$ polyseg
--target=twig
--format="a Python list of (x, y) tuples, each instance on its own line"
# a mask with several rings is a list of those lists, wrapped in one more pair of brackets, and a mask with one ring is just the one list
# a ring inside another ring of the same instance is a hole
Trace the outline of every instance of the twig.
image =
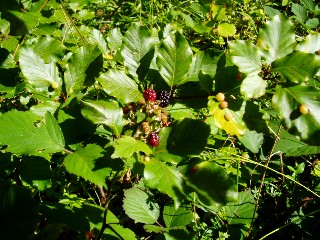
[(39, 8), (39, 12), (41, 12), (48, 2), (50, 0), (46, 0), (46, 2)]

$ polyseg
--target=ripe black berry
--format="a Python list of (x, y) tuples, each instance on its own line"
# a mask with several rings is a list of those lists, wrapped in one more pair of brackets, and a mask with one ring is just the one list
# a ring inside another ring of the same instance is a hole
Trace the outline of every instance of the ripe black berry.
[(152, 89), (148, 89), (144, 91), (143, 95), (145, 99), (145, 100), (150, 101), (156, 101), (157, 97), (157, 96), (156, 92)]
[(157, 99), (161, 101), (162, 102), (158, 105), (161, 107), (165, 107), (168, 106), (170, 98), (170, 96), (168, 92), (164, 90), (162, 91), (160, 91), (157, 97)]
[(148, 136), (147, 140), (150, 145), (155, 147), (159, 145), (159, 138), (157, 133), (155, 132), (151, 132)]

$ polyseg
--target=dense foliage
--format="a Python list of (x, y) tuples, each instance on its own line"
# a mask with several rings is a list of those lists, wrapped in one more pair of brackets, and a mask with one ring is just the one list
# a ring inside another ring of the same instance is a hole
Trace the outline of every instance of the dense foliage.
[(185, 1), (81, 0), (12, 0), (0, 2), (0, 193), (1, 239), (258, 239), (319, 239), (320, 215), (319, 205), (320, 201), (320, 22), (320, 5), (311, 0), (292, 1), (208, 0)]

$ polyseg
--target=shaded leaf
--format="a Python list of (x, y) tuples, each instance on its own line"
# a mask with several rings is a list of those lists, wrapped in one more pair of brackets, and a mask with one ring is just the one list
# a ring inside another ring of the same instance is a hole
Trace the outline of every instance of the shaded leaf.
[(193, 219), (193, 215), (192, 208), (187, 206), (182, 205), (177, 208), (171, 205), (165, 205), (164, 207), (163, 214), (163, 218), (167, 228), (171, 228), (179, 226), (184, 226), (190, 223)]
[(295, 15), (298, 21), (299, 21), (303, 23), (305, 22), (308, 16), (307, 14), (307, 10), (306, 7), (303, 6), (299, 4), (293, 3), (292, 2), (292, 6), (291, 10)]
[(148, 224), (152, 224), (156, 222), (159, 217), (160, 213), (159, 205), (153, 201), (150, 201), (151, 195), (140, 189), (135, 187), (125, 190), (124, 191), (123, 208), (126, 214), (131, 218), (137, 222)]
[(269, 64), (278, 59), (285, 56), (293, 51), (296, 45), (294, 28), (292, 23), (290, 20), (286, 19), (281, 15), (275, 15), (270, 21), (266, 23), (264, 27), (260, 30), (259, 35), (257, 42), (257, 45), (259, 52), (265, 59)]
[(195, 163), (194, 165), (190, 164), (183, 169), (182, 173), (186, 180), (187, 186), (191, 188), (195, 192), (196, 192), (199, 198), (204, 204), (209, 205), (224, 204), (229, 201), (235, 201), (237, 198), (237, 192), (236, 187), (232, 180), (228, 176), (225, 172), (225, 170), (217, 164), (213, 162), (205, 161), (206, 162)]
[(115, 70), (111, 69), (106, 73), (101, 75), (98, 80), (102, 86), (104, 91), (108, 93), (110, 95), (115, 97), (123, 104), (129, 103), (132, 102), (136, 102), (144, 98), (143, 97), (143, 96), (137, 85), (135, 81), (127, 76), (123, 71)]
[(228, 223), (229, 224), (250, 224), (252, 220), (254, 213), (255, 205), (255, 201), (253, 196), (250, 191), (246, 191), (244, 192), (240, 192), (238, 197), (238, 201), (229, 203), (225, 206), (225, 210)]

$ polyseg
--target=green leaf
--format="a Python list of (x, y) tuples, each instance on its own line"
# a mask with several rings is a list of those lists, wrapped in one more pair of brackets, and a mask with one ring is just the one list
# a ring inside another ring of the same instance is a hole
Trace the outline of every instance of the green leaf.
[(312, 0), (301, 0), (301, 4), (302, 4), (306, 7), (311, 11), (313, 12), (315, 9), (315, 2)]
[(55, 61), (50, 61), (49, 63), (45, 63), (44, 59), (42, 59), (39, 53), (35, 51), (32, 47), (23, 47), (20, 52), (19, 61), (22, 72), (27, 82), (31, 84), (36, 90), (41, 91), (48, 92), (48, 88), (53, 84), (58, 84), (58, 86), (61, 90), (62, 81), (59, 75), (59, 71), (56, 65)]
[(115, 70), (111, 69), (106, 73), (101, 75), (98, 80), (102, 86), (104, 91), (110, 95), (116, 97), (118, 101), (119, 101), (123, 104), (126, 104), (132, 102), (136, 102), (144, 98), (143, 97), (143, 96), (137, 85), (135, 81), (127, 76), (123, 71)]
[(241, 85), (240, 90), (243, 95), (247, 98), (257, 98), (263, 96), (267, 87), (267, 82), (257, 75), (249, 75), (242, 81)]
[(3, 220), (1, 224), (1, 238), (8, 239), (31, 239), (37, 227), (39, 219), (39, 214), (38, 205), (34, 198), (32, 193), (29, 188), (24, 187), (13, 184), (8, 181), (1, 179), (0, 182), (0, 215)]
[(210, 128), (207, 124), (202, 121), (188, 118), (184, 118), (182, 121), (176, 122), (171, 132), (168, 140), (167, 149), (169, 153), (182, 156), (192, 155), (196, 155), (201, 153), (205, 147), (210, 133)]
[(229, 203), (224, 207), (227, 219), (228, 224), (250, 224), (252, 220), (254, 213), (255, 205), (255, 201), (253, 196), (250, 191), (249, 189), (248, 191), (242, 192), (239, 193), (238, 201)]
[(318, 58), (317, 58), (315, 54), (305, 53), (297, 51), (290, 54), (272, 63), (272, 70), (280, 73), (282, 77), (291, 82), (296, 83), (301, 83), (305, 82), (314, 77), (317, 71), (320, 67), (320, 62)]
[(266, 23), (263, 29), (260, 30), (259, 35), (257, 42), (257, 46), (260, 54), (265, 58), (266, 62), (270, 64), (274, 61), (287, 55), (293, 51), (296, 45), (294, 28), (292, 23), (290, 20), (286, 19), (281, 15), (277, 15), (272, 18), (272, 20)]
[(138, 222), (148, 224), (152, 224), (156, 222), (159, 217), (160, 213), (159, 205), (153, 201), (151, 199), (152, 196), (139, 188), (134, 187), (124, 191), (123, 208), (126, 214), (136, 222)]
[(319, 25), (319, 19), (317, 18), (314, 18), (307, 20), (305, 24), (307, 28), (312, 29), (314, 29), (318, 27)]
[(83, 103), (83, 107), (81, 110), (82, 115), (87, 119), (89, 120), (95, 124), (103, 124), (110, 128), (117, 137), (119, 137), (124, 126), (126, 124), (123, 118), (123, 111), (121, 107), (119, 107), (117, 103), (101, 100), (83, 100), (82, 103)]
[(47, 36), (48, 37), (36, 38), (30, 40), (33, 41), (29, 44), (34, 46), (33, 48), (36, 53), (43, 59), (44, 59), (45, 63), (56, 62), (60, 60), (63, 57), (65, 48), (61, 41), (59, 41), (53, 37)]
[(107, 161), (115, 161), (111, 159), (102, 159), (106, 162), (102, 165), (98, 167), (99, 159), (104, 158), (104, 150), (100, 146), (92, 144), (88, 144), (85, 148), (79, 148), (74, 152), (65, 157), (64, 162), (67, 171), (78, 176), (82, 177), (87, 180), (99, 186), (100, 187), (105, 186), (105, 178), (109, 175), (111, 170), (107, 165)]
[(284, 129), (283, 129), (273, 151), (275, 153), (280, 152), (286, 154), (286, 156), (299, 156), (308, 155), (319, 154), (320, 152), (320, 147), (318, 146), (312, 146), (302, 142), (294, 136), (290, 134)]
[[(156, 29), (150, 30), (145, 27), (140, 25), (139, 23), (135, 23), (133, 26), (128, 29), (123, 38), (123, 47), (121, 53), (123, 57), (125, 66), (129, 72), (133, 76), (138, 77), (138, 73), (137, 71), (139, 66), (142, 59), (150, 50), (154, 48), (155, 45), (159, 43), (159, 39), (158, 38)], [(150, 65), (153, 55), (149, 61), (149, 65)]]
[(299, 4), (292, 3), (292, 9), (291, 9), (292, 11), (295, 15), (298, 21), (301, 21), (299, 22), (304, 23), (306, 20), (308, 16), (306, 7), (303, 6)]
[(179, 173), (176, 168), (166, 165), (166, 163), (159, 161), (155, 159), (152, 159), (148, 162), (144, 162), (145, 166), (144, 171), (144, 177), (146, 181), (147, 186), (158, 190), (166, 194), (174, 200), (176, 207), (179, 206), (184, 195), (184, 181), (182, 177)]
[(218, 26), (218, 32), (220, 36), (225, 37), (231, 37), (235, 35), (236, 33), (236, 28), (233, 24), (225, 23), (220, 23)]
[(107, 35), (107, 41), (109, 49), (114, 52), (118, 50), (122, 44), (122, 41), (123, 37), (119, 28), (114, 28), (110, 30)]
[[(272, 100), (275, 109), (279, 110), (281, 118), (285, 127), (289, 133), (293, 134), (298, 137), (302, 141), (312, 145), (319, 145), (320, 133), (320, 92), (318, 88), (310, 86), (298, 85), (291, 87), (283, 87), (279, 85), (276, 89), (276, 92)], [(300, 104), (305, 104), (308, 109), (308, 114), (301, 114), (299, 110)]]
[(97, 45), (104, 56), (107, 56), (108, 54), (107, 44), (102, 33), (98, 30), (97, 29), (93, 29), (90, 35), (89, 34), (89, 39), (92, 45)]
[(238, 41), (233, 41), (229, 43), (230, 48), (230, 52), (231, 58), (235, 65), (239, 67), (239, 71), (243, 73), (250, 74), (258, 74), (261, 70), (262, 65), (260, 56), (257, 49), (251, 42), (242, 40), (236, 40)]
[(181, 33), (177, 32), (174, 34), (172, 34), (166, 37), (159, 48), (156, 60), (157, 65), (160, 73), (162, 77), (168, 85), (172, 88), (175, 86), (181, 85), (187, 81), (186, 76), (191, 65), (192, 61), (192, 51), (188, 43)]
[(193, 215), (192, 208), (187, 206), (179, 206), (179, 208), (175, 208), (174, 206), (170, 205), (165, 205), (164, 207), (163, 214), (163, 218), (167, 228), (173, 228), (179, 226), (184, 226), (190, 223), (193, 219)]
[(195, 192), (196, 192), (199, 198), (204, 204), (209, 205), (224, 204), (229, 201), (235, 201), (237, 198), (237, 194), (236, 187), (231, 179), (226, 174), (224, 169), (217, 164), (213, 162), (205, 161), (206, 162), (195, 163), (193, 166), (191, 163), (183, 169), (182, 173), (186, 180), (187, 186), (191, 188)]
[(255, 131), (251, 131), (247, 130), (244, 135), (239, 138), (240, 142), (248, 149), (252, 152), (254, 153), (258, 153), (263, 142), (263, 135), (262, 133), (258, 133)]
[(152, 153), (152, 151), (147, 144), (139, 140), (134, 139), (133, 137), (127, 136), (123, 136), (122, 138), (116, 139), (114, 144), (115, 152), (113, 153), (111, 157), (114, 158), (128, 158), (132, 157), (134, 153), (138, 153), (143, 152), (148, 155)]
[(320, 33), (310, 33), (305, 39), (296, 46), (296, 50), (303, 52), (309, 53), (313, 53), (317, 52), (320, 48)]
[(99, 73), (99, 68), (96, 64), (93, 69), (89, 68), (101, 54), (100, 50), (97, 46), (87, 45), (86, 46), (80, 47), (77, 51), (73, 53), (65, 67), (65, 72), (64, 76), (65, 84), (68, 95), (74, 94), (79, 92), (84, 88), (84, 84), (86, 80), (90, 80)]
[(35, 154), (39, 151), (43, 151), (47, 153), (54, 153), (62, 151), (64, 148), (64, 139), (62, 134), (60, 128), (55, 120), (50, 113), (47, 113), (45, 117), (45, 123), (41, 122), (42, 123), (37, 124), (41, 119), (40, 117), (30, 112), (10, 111), (0, 116), (0, 128), (7, 130), (0, 134), (0, 145), (8, 145), (6, 151), (18, 154)]

